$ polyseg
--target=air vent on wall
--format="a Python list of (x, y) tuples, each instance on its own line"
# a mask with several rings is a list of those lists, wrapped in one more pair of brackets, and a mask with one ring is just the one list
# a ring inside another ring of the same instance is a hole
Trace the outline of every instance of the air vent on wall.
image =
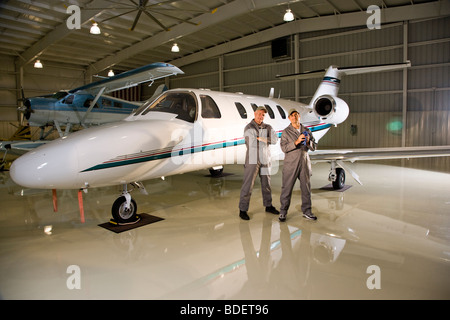
[(285, 59), (289, 59), (291, 57), (290, 38), (291, 37), (282, 37), (284, 38), (280, 38), (272, 40), (271, 45), (272, 59), (277, 60)]

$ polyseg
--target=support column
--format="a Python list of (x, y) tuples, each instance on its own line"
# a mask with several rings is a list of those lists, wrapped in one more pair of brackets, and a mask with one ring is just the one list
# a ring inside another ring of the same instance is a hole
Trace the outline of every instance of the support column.
[[(294, 36), (294, 69), (295, 69), (294, 73), (300, 73), (299, 58), (299, 35), (297, 32)], [(299, 86), (300, 80), (298, 79), (293, 80), (295, 81), (294, 86), (295, 84), (295, 101), (298, 102), (299, 100), (300, 93)]]
[[(408, 80), (408, 68), (403, 68), (403, 76), (402, 99), (402, 147), (406, 147), (406, 136), (407, 114), (407, 110), (408, 90), (408, 86), (407, 88), (408, 83), (407, 78)], [(408, 23), (406, 20), (403, 25), (403, 61), (408, 61)]]
[(221, 54), (218, 58), (218, 67), (219, 87), (219, 91), (223, 91), (224, 87), (224, 77), (223, 72), (224, 64), (223, 66), (224, 56), (222, 55)]
[[(22, 98), (23, 78), (23, 66), (22, 66), (20, 61), (20, 57), (19, 57), (15, 59), (15, 66), (16, 86), (17, 107), (17, 108), (21, 107), (23, 103)], [(19, 113), (17, 121), (18, 120), (20, 124), (22, 123), (23, 113)]]

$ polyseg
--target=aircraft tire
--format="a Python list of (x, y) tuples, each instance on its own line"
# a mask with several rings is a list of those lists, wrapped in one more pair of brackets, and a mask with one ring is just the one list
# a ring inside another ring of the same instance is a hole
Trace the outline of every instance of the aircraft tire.
[(342, 189), (345, 185), (345, 173), (344, 169), (340, 168), (336, 168), (336, 180), (332, 182), (333, 189), (338, 190), (338, 189)]
[(120, 196), (113, 204), (112, 209), (112, 216), (115, 221), (121, 224), (128, 223), (136, 221), (137, 204), (136, 203), (134, 199), (131, 199), (130, 208), (129, 210), (125, 210), (126, 199), (124, 196)]
[(215, 170), (215, 169), (210, 168), (209, 171), (212, 177), (218, 177), (222, 176), (223, 172), (223, 168)]

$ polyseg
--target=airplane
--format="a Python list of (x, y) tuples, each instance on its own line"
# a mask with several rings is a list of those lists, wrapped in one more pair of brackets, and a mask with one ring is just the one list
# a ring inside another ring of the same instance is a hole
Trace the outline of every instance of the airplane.
[[(111, 92), (135, 86), (141, 83), (151, 81), (150, 85), (156, 80), (164, 77), (184, 73), (178, 68), (168, 63), (156, 62), (128, 71), (70, 90), (62, 90), (53, 94), (29, 98), (22, 98), (24, 104), (19, 109), (24, 115), (30, 126), (36, 126), (42, 128), (40, 140), (45, 139), (52, 131), (48, 132), (44, 135), (44, 127), (49, 126), (56, 127), (61, 138), (69, 133), (73, 125), (80, 125), (84, 127), (122, 120), (126, 117), (134, 110), (141, 106), (142, 102), (132, 102), (110, 96), (103, 95)], [(66, 127), (63, 133), (61, 129), (62, 125)]]
[[(18, 108), (28, 122), (28, 126), (21, 126), (20, 130), (25, 130), (29, 126), (36, 126), (42, 128), (39, 140), (31, 141), (31, 136), (27, 139), (14, 139), (15, 135), (7, 141), (1, 141), (0, 146), (0, 152), (4, 152), (4, 159), (7, 154), (17, 156), (25, 153), (48, 142), (47, 138), (56, 127), (60, 137), (69, 134), (74, 125), (79, 125), (85, 128), (92, 125), (97, 125), (122, 120), (135, 110), (141, 106), (143, 102), (134, 102), (112, 97), (103, 94), (138, 85), (145, 82), (151, 81), (150, 86), (155, 80), (169, 76), (184, 73), (179, 68), (167, 63), (158, 62), (149, 64), (99, 81), (70, 90), (62, 90), (52, 94), (29, 98), (25, 98), (22, 89), (22, 96), (23, 106)], [(166, 85), (160, 85), (150, 99), (154, 98), (167, 89)], [(51, 126), (50, 130), (45, 133), (45, 127)], [(65, 132), (60, 128), (65, 127)]]
[[(357, 68), (348, 69), (329, 66), (309, 105), (289, 100), (233, 93), (212, 91), (207, 89), (172, 89), (164, 92), (158, 98), (148, 101), (124, 120), (82, 130), (53, 141), (21, 156), (12, 163), (10, 170), (11, 179), (19, 185), (30, 188), (52, 189), (55, 211), (56, 207), (56, 189), (78, 189), (81, 222), (85, 222), (81, 191), (87, 192), (91, 188), (118, 185), (123, 185), (122, 193), (112, 205), (112, 223), (123, 224), (135, 223), (138, 219), (136, 201), (132, 199), (128, 185), (141, 190), (144, 194), (148, 194), (142, 181), (209, 168), (212, 174), (220, 172), (225, 164), (244, 164), (246, 149), (243, 129), (253, 118), (253, 112), (259, 106), (265, 106), (268, 111), (264, 121), (272, 126), (279, 137), (290, 123), (286, 111), (295, 107), (301, 115), (301, 122), (310, 129), (317, 142), (329, 129), (345, 121), (349, 114), (347, 102), (337, 97), (341, 76), (358, 72)], [(450, 146), (436, 147), (339, 150), (319, 150), (309, 153), (312, 162), (325, 161), (331, 164), (329, 178), (335, 188), (342, 188), (345, 182), (344, 161), (364, 160), (391, 157), (411, 158), (429, 156), (450, 156)], [(271, 146), (273, 169), (284, 156), (278, 143)], [(409, 67), (410, 62), (388, 66), (390, 70)], [(386, 66), (371, 66), (366, 72), (382, 71)], [(356, 173), (351, 172), (353, 177), (360, 182)]]

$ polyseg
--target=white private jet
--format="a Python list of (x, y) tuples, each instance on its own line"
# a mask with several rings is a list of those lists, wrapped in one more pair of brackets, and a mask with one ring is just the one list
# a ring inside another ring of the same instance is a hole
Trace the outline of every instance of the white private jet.
[[(113, 221), (122, 224), (135, 222), (137, 206), (127, 188), (128, 184), (146, 191), (141, 181), (203, 169), (222, 170), (224, 164), (244, 164), (246, 149), (243, 129), (247, 123), (253, 119), (253, 111), (259, 106), (265, 106), (268, 111), (264, 121), (272, 125), (279, 137), (284, 128), (289, 125), (287, 110), (295, 107), (301, 115), (302, 123), (310, 128), (317, 142), (332, 127), (345, 121), (350, 111), (345, 101), (337, 97), (341, 75), (361, 71), (361, 68), (341, 69), (330, 66), (309, 105), (287, 100), (198, 89), (175, 89), (166, 91), (154, 100), (147, 102), (123, 121), (86, 129), (56, 140), (37, 148), (14, 161), (10, 170), (11, 177), (17, 184), (31, 188), (53, 189), (54, 203), (56, 202), (56, 189), (79, 189), (80, 214), (84, 220), (81, 191), (96, 187), (123, 185), (123, 191), (112, 207)], [(330, 178), (336, 188), (342, 187), (345, 180), (343, 161), (382, 158), (434, 156), (450, 155), (450, 146), (425, 148), (402, 148), (370, 149), (335, 151), (318, 151), (310, 153), (312, 161), (326, 161), (331, 163)], [(282, 160), (284, 156), (278, 144), (271, 146), (273, 160)], [(373, 66), (364, 72), (382, 71), (386, 66)], [(389, 65), (389, 69), (408, 67), (409, 63)]]

